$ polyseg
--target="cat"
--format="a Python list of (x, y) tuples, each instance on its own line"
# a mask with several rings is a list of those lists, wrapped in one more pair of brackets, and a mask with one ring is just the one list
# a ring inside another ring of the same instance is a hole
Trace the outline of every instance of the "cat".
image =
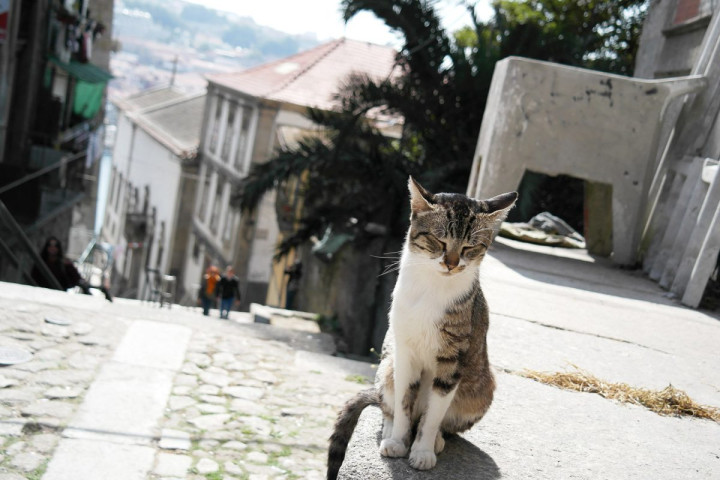
[(409, 453), (409, 464), (422, 471), (434, 467), (445, 444), (443, 434), (459, 433), (470, 428), (483, 417), (492, 402), (495, 383), (488, 360), (486, 337), (489, 324), (488, 310), (479, 282), (479, 266), (499, 226), (519, 196), (515, 191), (481, 201), (459, 194), (443, 193), (431, 194), (410, 176), (409, 182), (411, 213), (410, 224), (401, 255), (398, 280), (394, 289), (389, 316), (389, 328), (384, 341), (374, 387), (360, 392), (344, 406), (338, 416), (328, 451), (328, 480), (335, 480), (343, 461), (347, 447), (362, 410), (369, 405), (378, 405), (384, 413), (380, 454), (387, 457), (404, 457)]

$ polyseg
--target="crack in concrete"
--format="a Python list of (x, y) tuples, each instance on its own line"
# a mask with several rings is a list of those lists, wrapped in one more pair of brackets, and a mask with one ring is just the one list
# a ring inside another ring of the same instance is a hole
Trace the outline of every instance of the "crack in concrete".
[(581, 331), (558, 326), (528, 319), (511, 315), (496, 313), (491, 314), (497, 316), (504, 317), (527, 322), (544, 327), (567, 332), (590, 336), (603, 339), (632, 345), (668, 355), (672, 355), (671, 353), (652, 347), (627, 340), (616, 338), (594, 333)]

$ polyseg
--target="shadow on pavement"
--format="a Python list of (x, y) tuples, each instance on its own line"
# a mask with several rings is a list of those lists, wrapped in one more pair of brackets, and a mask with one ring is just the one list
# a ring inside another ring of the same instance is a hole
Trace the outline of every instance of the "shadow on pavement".
[[(496, 463), (489, 455), (472, 443), (458, 435), (452, 435), (446, 438), (446, 445), (444, 451), (439, 454), (436, 466), (432, 470), (422, 471), (413, 469), (409, 464), (407, 458), (382, 458), (389, 468), (391, 476), (395, 479), (410, 480), (472, 478), (472, 480), (493, 480), (500, 479), (502, 475)], [(381, 439), (381, 432), (377, 432), (377, 445), (379, 449)], [(472, 471), (472, 477), (465, 476)]]
[(608, 259), (589, 255), (586, 251), (526, 244), (498, 237), (490, 250), (490, 256), (518, 274), (534, 281), (614, 296), (675, 306), (680, 306), (677, 302), (666, 296), (667, 292), (659, 287), (656, 283), (646, 277), (641, 269), (625, 270), (615, 265)]

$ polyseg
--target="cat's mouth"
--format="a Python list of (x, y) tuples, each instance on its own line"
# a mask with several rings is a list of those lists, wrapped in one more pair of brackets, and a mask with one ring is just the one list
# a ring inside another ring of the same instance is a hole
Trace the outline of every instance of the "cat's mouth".
[(442, 276), (452, 276), (457, 274), (465, 270), (466, 266), (467, 265), (461, 265), (456, 267), (451, 270), (447, 270), (445, 269), (440, 272)]

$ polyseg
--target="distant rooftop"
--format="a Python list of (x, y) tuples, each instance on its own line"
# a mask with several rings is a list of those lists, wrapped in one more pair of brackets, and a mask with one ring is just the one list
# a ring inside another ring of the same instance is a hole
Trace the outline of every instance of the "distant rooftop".
[(142, 129), (167, 148), (175, 155), (183, 159), (190, 158), (196, 154), (199, 144), (205, 101), (205, 94), (190, 95), (171, 87), (167, 87), (138, 93), (122, 99), (115, 99), (114, 103), (122, 110)]
[(303, 106), (315, 107), (330, 111), (337, 104), (332, 97), (351, 73), (359, 73), (368, 75), (373, 78), (385, 78), (393, 72), (397, 51), (389, 47), (344, 38), (326, 43), (314, 48), (280, 60), (239, 72), (207, 75), (208, 81), (255, 97)]
[(162, 105), (187, 96), (187, 94), (178, 89), (171, 87), (163, 87), (146, 90), (139, 92), (123, 98), (113, 98), (111, 100), (118, 108), (127, 112), (133, 112)]

